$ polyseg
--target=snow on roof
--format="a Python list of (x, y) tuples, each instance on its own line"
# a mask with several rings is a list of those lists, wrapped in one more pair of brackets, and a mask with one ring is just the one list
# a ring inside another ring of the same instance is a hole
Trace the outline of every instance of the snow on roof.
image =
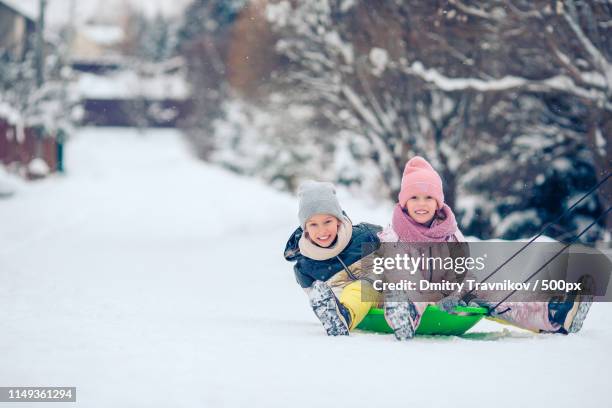
[(77, 87), (80, 95), (85, 98), (98, 99), (129, 99), (137, 97), (142, 97), (153, 100), (174, 99), (186, 99), (189, 95), (189, 88), (185, 80), (181, 74), (164, 74), (148, 77), (141, 76), (137, 73), (133, 71), (121, 71), (116, 73), (107, 75), (97, 75), (88, 73), (84, 73), (79, 76)]
[(9, 103), (0, 100), (0, 118), (11, 124), (16, 124), (20, 120), (21, 116), (17, 110), (13, 108)]
[(37, 20), (39, 12), (38, 0), (0, 0), (0, 3), (4, 4), (10, 8), (14, 10), (20, 14), (32, 20)]
[(106, 46), (116, 44), (123, 40), (124, 36), (124, 32), (122, 28), (118, 26), (112, 25), (88, 24), (80, 27), (79, 31), (90, 40), (98, 44)]

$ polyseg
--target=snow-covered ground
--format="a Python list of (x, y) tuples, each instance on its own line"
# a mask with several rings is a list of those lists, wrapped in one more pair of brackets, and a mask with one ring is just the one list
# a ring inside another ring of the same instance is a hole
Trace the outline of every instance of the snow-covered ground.
[[(14, 196), (0, 201), (0, 386), (77, 386), (77, 407), (309, 407), (438, 406), (442, 407), (607, 406), (611, 374), (612, 306), (595, 304), (582, 332), (570, 336), (534, 334), (486, 322), (478, 324), (469, 338), (420, 338), (408, 343), (398, 343), (390, 336), (360, 333), (344, 338), (326, 338), (282, 254), (286, 239), (297, 223), (295, 199), (251, 179), (241, 178), (193, 159), (177, 132), (157, 131), (143, 134), (121, 129), (84, 130), (67, 145), (67, 174), (34, 183), (20, 183)], [(354, 221), (387, 222), (388, 207), (372, 208), (342, 196), (343, 205)]]

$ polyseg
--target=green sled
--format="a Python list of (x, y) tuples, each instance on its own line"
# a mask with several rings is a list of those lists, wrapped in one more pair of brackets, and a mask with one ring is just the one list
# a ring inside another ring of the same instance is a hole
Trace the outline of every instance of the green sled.
[[(487, 309), (479, 307), (464, 307), (460, 306), (455, 309), (456, 314), (447, 313), (439, 309), (437, 306), (429, 305), (425, 311), (416, 332), (419, 335), (462, 335), (482, 319), (485, 316)], [(373, 308), (357, 327), (357, 329), (382, 333), (391, 333), (393, 332), (386, 322), (383, 309)]]

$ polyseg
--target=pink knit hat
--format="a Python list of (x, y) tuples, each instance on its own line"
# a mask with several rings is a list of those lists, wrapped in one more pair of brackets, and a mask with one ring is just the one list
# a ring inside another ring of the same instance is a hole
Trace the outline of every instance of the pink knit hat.
[(436, 199), (438, 209), (442, 209), (444, 202), (444, 197), (441, 177), (426, 160), (419, 156), (415, 156), (406, 163), (401, 183), (401, 189), (398, 196), (399, 204), (403, 207), (405, 207), (407, 200), (411, 197), (419, 193), (426, 194)]

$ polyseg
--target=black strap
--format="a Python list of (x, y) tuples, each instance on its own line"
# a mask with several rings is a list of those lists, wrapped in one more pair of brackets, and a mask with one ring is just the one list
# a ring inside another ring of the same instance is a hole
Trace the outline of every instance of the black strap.
[[(559, 251), (554, 255), (544, 264), (526, 279), (523, 283), (526, 283), (534, 277), (538, 273), (542, 270), (549, 264), (559, 255), (585, 233), (593, 226), (598, 223), (598, 221), (606, 215), (612, 210), (612, 206), (605, 211), (583, 230), (580, 234), (576, 236), (569, 242)], [(494, 310), (498, 307), (515, 293), (518, 291), (515, 289), (493, 307), (489, 310)]]
[[(612, 173), (610, 173), (598, 183), (594, 186), (586, 193), (576, 202), (570, 207), (563, 211), (561, 215), (554, 220), (545, 225), (536, 236), (535, 236), (528, 242), (481, 281), (484, 282), (491, 278), (495, 274), (503, 267), (507, 264), (531, 244), (539, 237), (541, 236), (548, 227), (558, 222), (581, 202), (596, 190), (612, 176)], [(477, 289), (473, 288), (462, 297), (464, 298), (472, 293)], [(585, 230), (577, 237), (571, 241), (572, 243), (581, 235), (587, 230)], [(586, 228), (588, 229), (595, 224), (593, 224)], [(602, 217), (600, 216), (598, 219)]]
[(358, 278), (354, 275), (352, 273), (347, 266), (337, 254), (336, 257), (343, 267), (344, 269), (352, 280), (358, 280)]

